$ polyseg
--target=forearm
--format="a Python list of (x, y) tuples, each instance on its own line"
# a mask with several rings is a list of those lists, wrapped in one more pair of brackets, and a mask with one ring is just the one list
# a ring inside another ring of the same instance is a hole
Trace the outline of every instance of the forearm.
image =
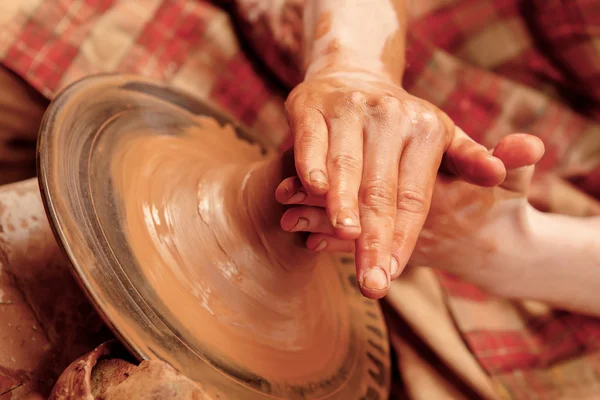
[(405, 60), (406, 27), (407, 23), (406, 0), (307, 0), (304, 13), (304, 38), (306, 71), (308, 75), (326, 68), (349, 68), (385, 75), (398, 84), (401, 81)]
[(542, 301), (553, 306), (576, 312), (600, 316), (600, 218), (578, 218), (553, 214), (546, 214), (531, 209), (527, 216), (529, 229), (522, 248), (515, 251), (516, 263), (522, 263), (521, 273), (516, 281), (504, 288), (500, 294), (510, 297)]

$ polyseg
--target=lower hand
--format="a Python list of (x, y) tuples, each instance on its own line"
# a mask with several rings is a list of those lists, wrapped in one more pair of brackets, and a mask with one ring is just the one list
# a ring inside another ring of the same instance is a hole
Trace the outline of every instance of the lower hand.
[[(524, 227), (524, 214), (528, 205), (526, 197), (535, 163), (543, 156), (544, 144), (537, 138), (527, 135), (511, 135), (504, 138), (493, 151), (494, 156), (501, 160), (508, 171), (506, 178), (500, 186), (488, 188), (476, 186), (455, 178), (440, 174), (436, 180), (431, 208), (413, 252), (409, 257), (411, 265), (436, 267), (455, 273), (472, 282), (479, 283), (483, 280), (491, 281), (498, 278), (497, 271), (492, 274), (482, 270), (487, 266), (499, 265), (491, 260), (500, 257), (498, 240), (505, 241), (512, 236), (517, 240)], [(287, 210), (281, 219), (281, 225), (284, 230), (295, 232), (300, 231), (310, 233), (306, 243), (307, 248), (314, 251), (341, 252), (357, 251), (360, 245), (358, 241), (340, 238), (331, 224), (326, 211), (327, 201), (326, 196), (309, 194), (298, 178), (292, 177), (283, 181), (275, 192), (278, 202), (297, 205)]]

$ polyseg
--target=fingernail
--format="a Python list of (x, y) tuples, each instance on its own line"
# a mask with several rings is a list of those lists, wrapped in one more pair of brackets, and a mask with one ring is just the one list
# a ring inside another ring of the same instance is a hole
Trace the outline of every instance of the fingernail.
[(356, 215), (353, 211), (345, 209), (341, 209), (336, 216), (335, 226), (340, 227), (358, 227), (358, 219)]
[(398, 260), (394, 257), (392, 255), (391, 259), (391, 263), (390, 270), (391, 276), (395, 277), (399, 272), (399, 264)]
[(322, 240), (316, 247), (314, 250), (315, 251), (320, 251), (324, 250), (327, 246), (327, 242), (326, 240)]
[(295, 226), (291, 229), (291, 233), (292, 232), (300, 231), (307, 228), (309, 222), (308, 219), (301, 217), (299, 217), (297, 222)]
[(299, 191), (298, 190), (295, 194), (288, 199), (288, 203), (299, 203), (306, 199), (307, 196), (305, 192)]
[(362, 284), (363, 287), (372, 290), (378, 290), (376, 291), (385, 290), (388, 286), (388, 278), (386, 273), (383, 268), (379, 267), (373, 267), (366, 271), (363, 277)]
[(315, 170), (310, 173), (309, 176), (310, 179), (312, 184), (318, 187), (323, 188), (327, 187), (327, 180), (325, 175), (323, 171), (319, 170)]

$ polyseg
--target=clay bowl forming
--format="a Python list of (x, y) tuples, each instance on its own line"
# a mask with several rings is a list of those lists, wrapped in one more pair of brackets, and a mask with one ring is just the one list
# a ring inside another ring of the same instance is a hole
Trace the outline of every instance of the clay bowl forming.
[[(247, 399), (302, 398), (353, 399), (385, 399), (389, 388), (389, 359), (386, 329), (378, 303), (362, 298), (355, 284), (354, 262), (350, 257), (326, 256), (322, 262), (339, 277), (328, 283), (343, 299), (331, 315), (344, 314), (344, 325), (340, 330), (349, 339), (339, 341), (338, 357), (333, 373), (293, 375), (294, 365), (281, 364), (289, 371), (284, 377), (258, 375), (251, 365), (241, 365), (220, 354), (220, 349), (210, 348), (196, 337), (183, 320), (175, 316), (148, 282), (129, 243), (110, 172), (110, 163), (117, 141), (142, 128), (153, 135), (176, 135), (198, 122), (196, 116), (210, 116), (220, 123), (234, 125), (238, 138), (261, 145), (265, 159), (275, 154), (268, 143), (261, 142), (260, 137), (235, 124), (226, 116), (207, 104), (149, 80), (134, 76), (102, 75), (90, 77), (74, 83), (57, 96), (48, 109), (41, 127), (38, 149), (39, 184), (49, 219), (59, 244), (71, 262), (74, 274), (104, 320), (138, 359), (159, 359), (165, 361), (201, 385), (211, 398)], [(220, 325), (216, 322), (204, 328), (218, 330)], [(286, 350), (276, 351), (279, 358), (285, 358)], [(260, 356), (269, 359), (270, 351)]]

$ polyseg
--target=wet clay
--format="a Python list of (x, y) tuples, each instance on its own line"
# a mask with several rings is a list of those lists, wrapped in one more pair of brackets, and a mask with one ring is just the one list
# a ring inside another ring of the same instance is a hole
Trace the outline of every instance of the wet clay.
[(337, 268), (331, 257), (319, 258), (303, 249), (298, 236), (281, 231), (277, 223), (283, 211), (274, 198), (275, 189), (285, 174), (281, 158), (264, 159), (257, 148), (237, 138), (232, 128), (222, 127), (209, 118), (201, 118), (197, 126), (168, 135), (137, 132), (119, 143), (110, 167), (116, 195), (121, 201), (120, 210), (129, 244), (146, 279), (166, 308), (167, 319), (185, 328), (207, 358), (216, 358), (244, 370), (249, 370), (269, 380), (291, 383), (313, 381), (334, 375), (344, 361), (351, 333), (348, 308)]

